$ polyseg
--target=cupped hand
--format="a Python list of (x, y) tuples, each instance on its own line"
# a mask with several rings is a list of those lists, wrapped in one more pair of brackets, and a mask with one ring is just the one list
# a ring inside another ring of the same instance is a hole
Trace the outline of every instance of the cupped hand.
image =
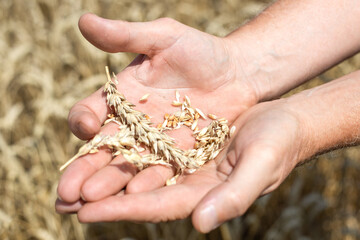
[[(118, 90), (123, 93), (129, 101), (136, 104), (136, 108), (152, 117), (152, 122), (157, 123), (162, 122), (164, 114), (179, 111), (170, 104), (175, 98), (175, 90), (178, 90), (182, 97), (186, 95), (190, 97), (192, 106), (199, 108), (205, 113), (211, 113), (228, 119), (231, 123), (243, 112), (258, 101), (256, 93), (250, 82), (245, 79), (241, 70), (241, 65), (234, 55), (235, 50), (231, 41), (224, 38), (215, 37), (184, 25), (171, 19), (159, 19), (151, 22), (135, 23), (103, 19), (91, 14), (86, 14), (79, 20), (79, 27), (85, 38), (97, 47), (108, 52), (134, 52), (139, 54), (130, 65), (117, 75), (119, 81)], [(127, 192), (139, 192), (154, 189), (164, 185), (165, 181), (173, 175), (173, 170), (160, 166), (150, 167), (133, 177), (136, 173), (134, 167), (126, 163), (122, 157), (112, 159), (109, 152), (103, 150), (98, 153), (84, 156), (68, 167), (61, 178), (58, 189), (59, 198), (56, 209), (61, 212), (69, 212), (76, 211), (83, 201), (95, 201), (117, 193), (127, 185)], [(100, 89), (92, 95), (76, 104), (69, 113), (69, 125), (74, 134), (82, 139), (89, 139), (101, 131), (112, 135), (116, 129), (112, 126), (101, 127), (109, 112), (102, 89)], [(179, 146), (184, 149), (191, 148), (194, 141), (190, 132), (185, 129), (182, 129), (168, 133), (176, 139)], [(139, 103), (139, 99), (148, 92), (150, 96), (145, 103)], [(199, 127), (206, 126), (208, 122), (199, 122)]]
[[(201, 108), (205, 111), (210, 111), (233, 120), (244, 110), (258, 101), (255, 91), (249, 82), (244, 78), (239, 59), (235, 55), (235, 46), (230, 40), (213, 36), (194, 29), (168, 18), (159, 19), (151, 22), (143, 22), (139, 23), (110, 20), (100, 18), (92, 14), (85, 14), (79, 21), (79, 28), (86, 39), (98, 48), (108, 52), (133, 52), (139, 54), (130, 65), (117, 75), (119, 80), (118, 88), (120, 92), (124, 93), (128, 100), (138, 105), (138, 109), (154, 117), (153, 121), (159, 121), (166, 111), (175, 111), (170, 107), (175, 95), (175, 89), (180, 91), (181, 95), (188, 94), (194, 106)], [(69, 116), (69, 125), (74, 134), (82, 139), (88, 139), (98, 132), (109, 111), (106, 106), (102, 88), (91, 96), (78, 102), (71, 110)], [(146, 93), (152, 94), (147, 104), (138, 104), (138, 99)]]
[[(198, 230), (206, 232), (225, 220), (242, 214), (258, 196), (271, 190), (279, 184), (294, 165), (293, 159), (287, 148), (296, 141), (296, 120), (289, 114), (276, 108), (277, 104), (261, 104), (240, 117), (236, 124), (240, 132), (230, 146), (218, 157), (217, 162), (211, 161), (193, 174), (182, 176), (174, 186), (163, 187), (166, 180), (173, 175), (173, 170), (160, 166), (150, 167), (138, 173), (133, 166), (120, 157), (113, 159), (108, 151), (104, 150), (94, 154), (84, 156), (69, 166), (60, 179), (56, 207), (57, 211), (62, 213), (77, 212), (81, 222), (128, 220), (154, 222), (188, 217), (193, 212), (194, 225)], [(169, 19), (162, 19), (146, 23), (131, 23), (101, 19), (93, 15), (87, 14), (80, 19), (79, 26), (84, 36), (93, 44), (103, 50), (111, 52), (127, 51), (141, 53), (124, 71), (117, 75), (119, 81), (118, 88), (130, 102), (137, 103), (137, 109), (153, 117), (152, 122), (161, 122), (165, 113), (170, 113), (178, 110), (170, 105), (175, 96), (175, 88), (182, 96), (189, 95), (193, 106), (199, 108), (204, 112), (227, 118), (231, 125), (246, 110), (258, 101), (256, 92), (242, 75), (241, 64), (236, 61), (231, 50), (231, 42), (200, 32)], [(71, 110), (69, 116), (70, 129), (80, 138), (87, 139), (100, 131), (110, 134), (116, 131), (116, 126), (101, 127), (109, 111), (106, 105), (105, 97), (101, 89), (92, 95), (76, 104)], [(189, 148), (193, 141), (189, 132), (175, 130), (172, 134), (182, 148)], [(146, 93), (151, 93), (148, 102), (141, 104), (137, 100)], [(295, 131), (290, 137), (287, 132)], [(206, 125), (205, 120), (199, 127)]]
[[(193, 223), (196, 229), (202, 232), (208, 232), (225, 221), (243, 214), (258, 197), (277, 188), (295, 166), (301, 161), (308, 157), (307, 134), (306, 126), (296, 111), (288, 107), (285, 99), (261, 103), (249, 109), (236, 120), (234, 124), (237, 128), (237, 132), (228, 146), (218, 157), (219, 165), (213, 161), (209, 162), (193, 174), (181, 176), (176, 185), (158, 188), (151, 191), (129, 192), (120, 191), (116, 194), (97, 201), (79, 204), (77, 211), (79, 220), (83, 222), (114, 221), (124, 220), (157, 222), (184, 218), (192, 214)], [(150, 174), (147, 179), (143, 176), (142, 182), (152, 181)]]

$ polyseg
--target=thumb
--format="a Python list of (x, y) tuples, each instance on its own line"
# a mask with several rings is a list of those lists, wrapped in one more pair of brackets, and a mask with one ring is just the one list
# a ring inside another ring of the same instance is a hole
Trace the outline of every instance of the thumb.
[(144, 54), (150, 56), (155, 54), (160, 51), (169, 47), (178, 39), (184, 26), (177, 21), (167, 18), (163, 18), (149, 22), (129, 22), (118, 20), (110, 20), (99, 17), (93, 14), (87, 13), (80, 18), (78, 23), (80, 31), (87, 40), (95, 46), (105, 51), (113, 53), (116, 52), (130, 52)]
[(242, 153), (233, 171), (227, 180), (209, 192), (201, 201), (193, 212), (192, 219), (195, 228), (204, 233), (211, 231), (227, 220), (243, 215), (255, 200), (261, 195), (272, 190), (278, 185), (281, 172), (280, 164), (271, 156), (275, 156), (272, 150), (268, 151), (257, 147), (256, 149), (248, 151)]

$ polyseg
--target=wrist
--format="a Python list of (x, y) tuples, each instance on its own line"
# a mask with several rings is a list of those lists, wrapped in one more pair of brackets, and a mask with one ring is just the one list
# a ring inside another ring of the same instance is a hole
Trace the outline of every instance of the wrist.
[(226, 42), (233, 59), (236, 66), (236, 74), (237, 78), (248, 85), (253, 91), (258, 103), (259, 102), (271, 99), (271, 96), (278, 95), (269, 85), (273, 73), (268, 69), (265, 71), (264, 65), (268, 65), (270, 68), (269, 63), (273, 66), (277, 64), (275, 62), (269, 61), (271, 57), (266, 56), (261, 54), (261, 50), (256, 46), (257, 44), (252, 42), (249, 35), (253, 33), (241, 35), (238, 33), (242, 30), (238, 30), (236, 36), (230, 35), (224, 38)]
[[(312, 77), (303, 69), (298, 68), (301, 57), (295, 57), (297, 54), (291, 46), (286, 46), (279, 47), (274, 44), (274, 40), (264, 38), (263, 33), (259, 33), (257, 27), (250, 24), (242, 27), (235, 32), (225, 37), (226, 41), (231, 53), (236, 60), (238, 76), (252, 88), (259, 102), (275, 99)], [(292, 55), (293, 59), (290, 59), (289, 55)]]
[(300, 120), (302, 127), (306, 133), (304, 135), (304, 155), (300, 158), (303, 160), (307, 159), (316, 154), (322, 153), (331, 150), (352, 145), (359, 143), (360, 129), (359, 125), (360, 119), (360, 71), (358, 71), (318, 87), (304, 91), (291, 97), (286, 100), (289, 108), (296, 113)]
[[(350, 28), (360, 22), (358, 16), (360, 7), (353, 2), (343, 5), (340, 1), (329, 2), (324, 0), (318, 1), (300, 1), (280, 0), (272, 5), (256, 18), (233, 32), (225, 38), (231, 47), (233, 54), (238, 61), (240, 76), (253, 87), (260, 101), (276, 98), (314, 77), (360, 50), (360, 36), (357, 29)], [(325, 26), (332, 26), (326, 29)]]

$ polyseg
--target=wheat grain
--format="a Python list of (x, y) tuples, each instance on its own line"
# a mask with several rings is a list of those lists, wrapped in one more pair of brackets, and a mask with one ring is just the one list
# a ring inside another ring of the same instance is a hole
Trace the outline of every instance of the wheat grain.
[(176, 90), (175, 95), (176, 101), (179, 102), (180, 102), (180, 95), (179, 91)]
[[(186, 169), (188, 170), (192, 169), (196, 170), (208, 161), (213, 160), (219, 154), (231, 132), (227, 124), (227, 120), (223, 118), (218, 119), (214, 114), (208, 114), (209, 118), (213, 120), (209, 125), (199, 131), (197, 125), (200, 117), (206, 120), (206, 115), (198, 108), (192, 108), (190, 98), (185, 94), (183, 103), (179, 101), (180, 95), (177, 91), (172, 105), (176, 107), (181, 107), (181, 111), (176, 112), (172, 114), (165, 113), (163, 123), (159, 123), (156, 128), (151, 126), (150, 117), (147, 115), (133, 109), (134, 105), (126, 100), (125, 96), (118, 91), (115, 84), (118, 83), (115, 73), (112, 80), (107, 67), (106, 68), (107, 81), (104, 87), (108, 107), (112, 110), (112, 114), (109, 114), (105, 124), (112, 122), (119, 125), (119, 132), (112, 136), (97, 135), (80, 149), (78, 153), (60, 168), (62, 170), (76, 159), (86, 154), (98, 152), (101, 147), (106, 146), (111, 149), (114, 157), (120, 154), (124, 156), (126, 160), (138, 167), (140, 170), (151, 165), (158, 164), (172, 166), (176, 169), (178, 174), (166, 183), (173, 184), (176, 180), (177, 176)], [(175, 141), (163, 132), (169, 130), (177, 128), (184, 125), (194, 131), (195, 142), (194, 149), (190, 149), (185, 151), (175, 147)], [(146, 150), (137, 146), (143, 144), (149, 149), (150, 153), (142, 156), (138, 153)], [(150, 96), (146, 93), (139, 101), (144, 101)]]
[(178, 106), (182, 106), (182, 103), (179, 101), (174, 101), (173, 100), (172, 105), (176, 107)]
[(208, 118), (206, 116), (200, 109), (196, 108), (195, 109), (196, 111), (202, 118), (206, 120)]
[(139, 99), (139, 102), (143, 102), (147, 101), (147, 100), (150, 95), (150, 93), (148, 93), (144, 95)]
[(235, 126), (232, 126), (229, 133), (229, 136), (232, 137), (235, 132), (236, 128)]
[(194, 131), (197, 126), (198, 121), (196, 118), (195, 122), (194, 120), (191, 126), (191, 130), (193, 130)]
[(217, 118), (217, 116), (213, 114), (208, 114), (208, 117), (213, 120), (216, 120)]

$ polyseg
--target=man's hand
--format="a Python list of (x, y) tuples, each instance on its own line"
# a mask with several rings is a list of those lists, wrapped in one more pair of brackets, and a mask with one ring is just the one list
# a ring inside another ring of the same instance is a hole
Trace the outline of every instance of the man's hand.
[[(238, 130), (232, 142), (218, 157), (220, 164), (210, 161), (195, 173), (182, 176), (176, 185), (159, 188), (152, 191), (141, 192), (121, 191), (116, 194), (92, 203), (78, 203), (78, 216), (80, 221), (87, 222), (128, 220), (137, 221), (148, 221), (155, 222), (183, 218), (192, 214), (193, 223), (196, 229), (202, 232), (208, 232), (225, 221), (234, 217), (242, 215), (257, 198), (276, 189), (293, 169), (297, 165), (317, 153), (334, 148), (358, 143), (360, 132), (358, 126), (360, 111), (360, 97), (358, 93), (360, 89), (360, 72), (357, 72), (323, 86), (300, 93), (289, 98), (258, 104), (247, 111), (238, 118), (235, 123)], [(153, 179), (142, 176), (141, 181), (145, 184)], [(58, 211), (66, 211), (66, 207), (59, 204)]]
[[(179, 90), (182, 95), (186, 94), (190, 96), (194, 106), (201, 108), (206, 112), (210, 110), (216, 114), (226, 117), (231, 121), (235, 119), (240, 112), (257, 102), (254, 90), (244, 78), (241, 71), (241, 64), (231, 51), (230, 42), (223, 38), (219, 38), (193, 29), (171, 19), (159, 19), (151, 22), (135, 23), (103, 19), (91, 14), (86, 14), (79, 20), (79, 28), (86, 39), (97, 47), (108, 52), (131, 52), (140, 53), (130, 65), (118, 75), (119, 83), (118, 88), (120, 92), (124, 93), (130, 102), (137, 103), (140, 97), (147, 93), (152, 94), (147, 104), (139, 104), (138, 109), (150, 114), (154, 117), (153, 121), (160, 121), (165, 112), (175, 110), (170, 106), (175, 94), (175, 89)], [(88, 139), (98, 132), (108, 112), (101, 89), (97, 92), (76, 104), (71, 110), (69, 116), (69, 124), (72, 131), (81, 139)]]
[[(256, 19), (225, 38), (219, 38), (200, 32), (169, 19), (162, 19), (145, 23), (131, 23), (107, 20), (88, 14), (80, 19), (79, 26), (84, 36), (98, 48), (111, 52), (127, 51), (141, 54), (119, 75), (119, 91), (123, 92), (130, 102), (137, 103), (138, 99), (146, 93), (152, 94), (146, 104), (138, 104), (137, 108), (153, 117), (152, 122), (160, 122), (165, 112), (173, 112), (170, 102), (174, 99), (175, 89), (191, 97), (192, 105), (206, 112), (227, 118), (231, 125), (238, 118), (236, 122), (239, 132), (235, 140), (218, 158), (220, 165), (210, 162), (194, 174), (181, 178), (178, 185), (160, 188), (173, 173), (171, 169), (159, 166), (151, 167), (137, 174), (135, 169), (120, 157), (113, 159), (107, 151), (103, 150), (96, 154), (85, 156), (70, 165), (61, 178), (58, 189), (59, 199), (56, 206), (58, 212), (78, 212), (79, 219), (84, 222), (114, 220), (156, 221), (183, 218), (193, 212), (194, 225), (201, 231), (206, 232), (222, 221), (243, 213), (256, 197), (275, 188), (300, 160), (317, 152), (342, 143), (344, 132), (337, 133), (335, 141), (320, 145), (322, 133), (309, 145), (305, 141), (309, 132), (334, 130), (330, 122), (327, 129), (322, 125), (309, 131), (304, 128), (311, 119), (311, 114), (296, 114), (283, 104), (283, 100), (258, 105), (241, 116), (249, 107), (260, 101), (275, 98), (360, 50), (358, 29), (350, 26), (358, 26), (359, 6), (356, 1), (348, 0), (346, 5), (341, 1), (299, 1), (281, 0)], [(100, 131), (109, 133), (113, 132), (112, 126), (100, 129), (108, 111), (101, 89), (73, 107), (69, 115), (69, 127), (79, 138), (88, 139)], [(181, 148), (189, 148), (192, 142), (188, 132), (174, 132), (172, 136), (176, 138)], [(307, 105), (311, 108), (319, 103), (319, 99)], [(333, 27), (324, 29), (324, 25)], [(200, 127), (208, 124), (204, 121)], [(121, 191), (126, 185), (126, 191)]]
[[(171, 104), (175, 97), (175, 89), (179, 91), (181, 96), (186, 95), (190, 97), (192, 106), (199, 108), (206, 113), (210, 113), (226, 118), (231, 123), (243, 112), (258, 101), (255, 91), (242, 75), (240, 63), (229, 50), (230, 44), (226, 39), (215, 37), (188, 27), (170, 19), (160, 19), (152, 22), (142, 23), (132, 23), (102, 19), (94, 15), (87, 14), (80, 19), (79, 26), (82, 33), (93, 44), (103, 50), (111, 52), (125, 51), (141, 53), (125, 70), (118, 74), (119, 83), (118, 88), (127, 98), (131, 102), (137, 105), (137, 109), (151, 116), (153, 122), (158, 123), (163, 121), (164, 114), (178, 111)], [(121, 157), (113, 159), (105, 149), (98, 153), (85, 156), (79, 159), (66, 170), (59, 183), (58, 192), (62, 200), (57, 203), (57, 210), (63, 212), (78, 211), (81, 201), (96, 201), (117, 193), (126, 186), (127, 192), (140, 192), (155, 189), (164, 185), (166, 180), (173, 175), (173, 170), (160, 166), (156, 166), (146, 169), (134, 177), (136, 170)], [(111, 135), (115, 130), (114, 126), (108, 125), (101, 129), (101, 125), (109, 112), (102, 89), (76, 104), (71, 110), (69, 116), (69, 122), (70, 128), (79, 138), (88, 139), (100, 131)], [(192, 148), (194, 142), (190, 132), (185, 129), (180, 129), (170, 133), (172, 137), (176, 138), (179, 146), (184, 149)], [(138, 103), (139, 99), (146, 93), (151, 93), (147, 103)], [(199, 123), (199, 127), (203, 127), (209, 123), (205, 121)]]
[[(284, 99), (268, 103), (260, 103), (246, 112), (235, 122), (238, 132), (231, 144), (222, 153), (218, 159), (221, 163), (217, 165), (213, 160), (194, 173), (180, 177), (176, 185), (164, 187), (150, 191), (134, 191), (130, 189), (91, 203), (77, 204), (79, 221), (86, 222), (111, 221), (127, 220), (134, 221), (146, 221), (155, 222), (185, 218), (193, 212), (193, 224), (200, 232), (207, 232), (214, 228), (224, 221), (243, 214), (256, 198), (273, 190), (281, 183), (298, 162), (306, 148), (304, 138), (307, 134), (299, 118), (287, 108)], [(138, 179), (144, 186), (149, 185), (156, 173), (152, 175), (141, 175)], [(66, 211), (66, 207), (58, 205), (58, 211)], [(112, 182), (121, 181), (121, 179), (113, 176)], [(102, 174), (102, 178), (107, 178), (106, 174)], [(98, 178), (100, 182), (105, 180)]]

